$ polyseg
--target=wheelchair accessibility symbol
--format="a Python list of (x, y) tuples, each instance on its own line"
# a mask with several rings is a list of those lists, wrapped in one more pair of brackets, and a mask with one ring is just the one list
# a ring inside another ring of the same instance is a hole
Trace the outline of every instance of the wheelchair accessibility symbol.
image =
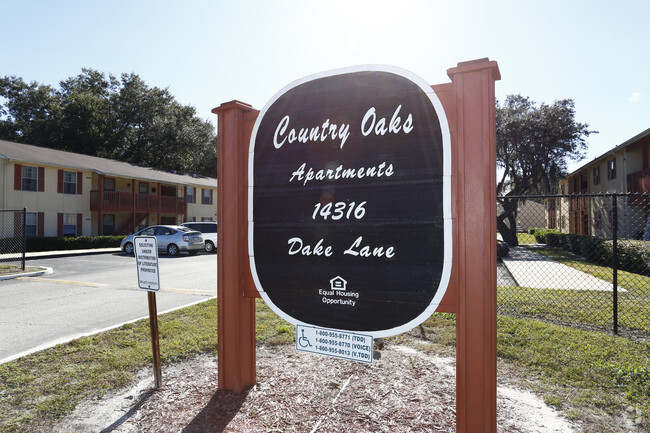
[(301, 329), (301, 336), (298, 340), (298, 344), (302, 347), (304, 348), (309, 347), (313, 346), (312, 345), (307, 337), (305, 337), (304, 333), (304, 329)]

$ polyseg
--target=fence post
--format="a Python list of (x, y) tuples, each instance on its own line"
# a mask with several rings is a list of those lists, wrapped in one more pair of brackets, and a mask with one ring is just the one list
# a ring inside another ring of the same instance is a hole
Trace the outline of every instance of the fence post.
[(618, 217), (617, 198), (616, 194), (612, 194), (612, 199), (613, 211), (612, 215), (613, 233), (613, 261), (612, 265), (613, 279), (613, 330), (614, 334), (618, 335), (618, 296), (617, 281), (618, 259), (618, 248), (617, 243), (618, 233)]
[(22, 211), (22, 248), (21, 265), (21, 269), (24, 271), (26, 267), (26, 208), (24, 207)]

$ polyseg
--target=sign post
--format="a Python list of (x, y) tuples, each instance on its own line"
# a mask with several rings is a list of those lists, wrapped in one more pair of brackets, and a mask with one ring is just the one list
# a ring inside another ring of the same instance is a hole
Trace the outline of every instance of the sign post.
[[(238, 392), (255, 383), (254, 297), (261, 295), (278, 314), (298, 326), (297, 345), (306, 350), (326, 328), (337, 334), (332, 342), (319, 341), (321, 352), (334, 350), (333, 343), (340, 347), (347, 334), (379, 338), (412, 327), (435, 310), (457, 314), (457, 431), (461, 433), (496, 433), (496, 166), (494, 81), (501, 79), (497, 63), (486, 59), (460, 63), (447, 71), (452, 83), (424, 87), (419, 80), (399, 73), (392, 77), (409, 88), (408, 80), (425, 93), (394, 91), (398, 99), (407, 93), (421, 100), (416, 104), (385, 98), (386, 104), (374, 103), (371, 95), (382, 90), (370, 83), (363, 109), (351, 99), (332, 110), (328, 98), (361, 93), (376, 70), (341, 71), (337, 74), (326, 73), (293, 83), (277, 95), (259, 115), (251, 106), (234, 100), (212, 110), (219, 115), (219, 246), (229, 248), (230, 255), (219, 254), (219, 388)], [(397, 312), (395, 320), (373, 319), (372, 310), (356, 318), (348, 312), (354, 308)], [(348, 73), (359, 73), (357, 84), (326, 83)], [(418, 135), (414, 128), (427, 124), (426, 118), (433, 119), (421, 140), (400, 140)], [(299, 110), (286, 102), (302, 92), (308, 94)], [(393, 155), (387, 152), (393, 143), (400, 143), (404, 153)], [(251, 140), (250, 153), (245, 143), (261, 134), (264, 150)], [(425, 249), (403, 241), (420, 237)], [(447, 152), (444, 135), (447, 124), (451, 152)], [(364, 279), (364, 274), (380, 274), (384, 279)], [(402, 218), (414, 209), (411, 226)], [(417, 198), (427, 212), (418, 215)], [(255, 160), (269, 158), (264, 169)], [(322, 269), (313, 272), (315, 262), (322, 262)], [(433, 88), (436, 98), (430, 98), (426, 88)], [(306, 288), (307, 296), (299, 296), (300, 287)], [(329, 260), (336, 255), (344, 256), (344, 260)], [(422, 287), (416, 280), (424, 278), (426, 282)], [(341, 318), (351, 318), (343, 327)], [(409, 293), (411, 282), (418, 288)], [(249, 253), (241, 247), (249, 242)], [(277, 263), (278, 275), (272, 273)], [(424, 138), (438, 136), (441, 140)]]
[(161, 365), (159, 341), (159, 334), (157, 317), (156, 292), (160, 290), (158, 259), (157, 241), (155, 237), (138, 236), (134, 238), (134, 250), (137, 266), (138, 284), (139, 288), (148, 292), (148, 303), (150, 327), (154, 371), (155, 387), (157, 389), (161, 388), (162, 384), (161, 373)]

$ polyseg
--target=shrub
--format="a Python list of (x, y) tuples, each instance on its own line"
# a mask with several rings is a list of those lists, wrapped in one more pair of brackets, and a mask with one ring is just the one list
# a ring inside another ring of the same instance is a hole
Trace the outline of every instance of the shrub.
[[(550, 246), (559, 248), (573, 253), (584, 258), (591, 263), (608, 266), (613, 266), (614, 262), (613, 241), (586, 235), (560, 233), (556, 230), (541, 230), (534, 233), (537, 243), (545, 243)], [(650, 243), (642, 241), (629, 239), (623, 239), (617, 241), (617, 249), (618, 269), (644, 275), (650, 276)]]
[(535, 231), (533, 234), (537, 243), (546, 244), (547, 242), (547, 238), (549, 234), (559, 233), (559, 231), (555, 229), (537, 228), (539, 229), (535, 229)]
[(119, 247), (124, 236), (81, 236), (77, 237), (33, 237), (27, 238), (26, 248), (26, 252), (66, 250)]

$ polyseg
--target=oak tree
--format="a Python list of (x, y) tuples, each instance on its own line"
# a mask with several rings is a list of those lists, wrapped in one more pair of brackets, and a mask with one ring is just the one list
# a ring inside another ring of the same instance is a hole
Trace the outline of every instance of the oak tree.
[(558, 182), (567, 175), (567, 164), (569, 160), (578, 161), (583, 159), (587, 147), (585, 138), (596, 131), (590, 131), (587, 124), (580, 123), (575, 120), (575, 105), (572, 99), (558, 100), (551, 104), (537, 104), (526, 97), (519, 95), (508, 95), (502, 104), (497, 101), (496, 112), (497, 177), (497, 193), (499, 204), (499, 213), (497, 217), (497, 229), (507, 243), (511, 245), (517, 245), (516, 227), (517, 207), (520, 200), (510, 199), (515, 196), (539, 194), (551, 194), (557, 192)]
[(90, 69), (82, 69), (82, 73), (61, 82), (58, 89), (50, 86), (36, 83), (25, 83), (20, 77), (8, 76), (0, 78), (0, 139), (113, 159), (167, 171), (216, 177), (216, 150), (217, 140), (214, 128), (210, 123), (196, 116), (196, 110), (191, 106), (185, 106), (176, 101), (168, 90), (149, 86), (136, 74), (122, 74), (119, 78)]

